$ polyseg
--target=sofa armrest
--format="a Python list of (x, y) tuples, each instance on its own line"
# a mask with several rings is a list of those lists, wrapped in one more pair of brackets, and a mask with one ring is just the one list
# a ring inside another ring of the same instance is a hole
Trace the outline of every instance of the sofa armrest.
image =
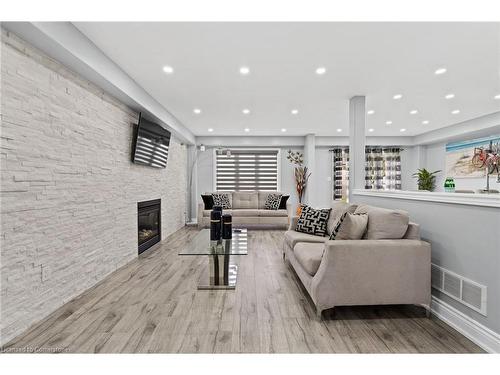
[(198, 203), (197, 216), (197, 220), (198, 226), (200, 229), (203, 225), (203, 219), (204, 203)]
[(320, 266), (312, 281), (311, 288), (311, 296), (314, 301), (322, 301), (326, 305), (334, 306), (339, 303), (344, 304), (376, 304), (399, 303), (416, 303), (429, 304), (431, 287), (430, 281), (431, 261), (431, 248), (429, 243), (418, 240), (400, 239), (398, 240), (345, 240), (327, 241)]
[(290, 218), (290, 224), (288, 230), (295, 230), (296, 228), (297, 222), (299, 217), (297, 216), (289, 216)]

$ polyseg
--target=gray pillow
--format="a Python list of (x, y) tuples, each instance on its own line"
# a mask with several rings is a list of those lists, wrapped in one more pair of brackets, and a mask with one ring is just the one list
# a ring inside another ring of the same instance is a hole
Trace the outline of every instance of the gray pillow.
[(336, 224), (342, 215), (346, 212), (354, 213), (358, 205), (351, 204), (344, 202), (340, 201), (336, 201), (331, 204), (332, 209), (328, 220), (327, 227), (327, 231), (328, 235), (331, 235)]
[(329, 240), (358, 240), (362, 239), (367, 227), (368, 221), (368, 214), (353, 214), (346, 211), (340, 218), (336, 224), (332, 233)]
[(408, 229), (409, 217), (406, 211), (381, 208), (368, 205), (361, 205), (356, 209), (355, 213), (366, 213), (368, 216), (368, 224), (365, 236), (366, 239), (402, 239)]

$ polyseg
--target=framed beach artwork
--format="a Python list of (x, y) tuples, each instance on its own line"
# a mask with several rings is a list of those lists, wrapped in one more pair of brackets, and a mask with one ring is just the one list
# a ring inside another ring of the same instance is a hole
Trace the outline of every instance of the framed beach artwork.
[(450, 177), (459, 178), (478, 178), (486, 176), (486, 168), (475, 165), (472, 162), (473, 157), (480, 149), (484, 150), (489, 148), (490, 142), (494, 145), (500, 145), (500, 135), (451, 143), (446, 144), (446, 175)]

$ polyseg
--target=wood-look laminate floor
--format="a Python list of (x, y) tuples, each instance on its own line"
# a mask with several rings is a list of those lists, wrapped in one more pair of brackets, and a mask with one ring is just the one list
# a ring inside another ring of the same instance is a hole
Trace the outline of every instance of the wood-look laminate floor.
[(198, 291), (196, 287), (200, 273), (208, 260), (203, 256), (177, 256), (178, 252), (196, 232), (196, 228), (184, 228), (171, 236), (156, 249), (146, 252), (139, 258), (112, 274), (99, 284), (65, 305), (21, 336), (9, 343), (6, 347), (57, 348), (76, 353), (154, 352), (167, 353), (458, 353), (483, 352), (479, 347), (450, 327), (435, 318), (427, 319), (423, 309), (415, 306), (342, 307), (326, 311), (321, 322), (315, 318), (315, 312), (310, 300), (290, 266), (282, 260), (281, 248), (283, 232), (276, 230), (249, 230), (249, 254), (240, 258), (237, 289), (232, 291)]

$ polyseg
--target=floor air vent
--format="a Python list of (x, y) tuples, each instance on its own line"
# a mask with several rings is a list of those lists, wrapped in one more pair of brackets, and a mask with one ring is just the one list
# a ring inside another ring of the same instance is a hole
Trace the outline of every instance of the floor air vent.
[(431, 273), (432, 287), (460, 302), (466, 306), (486, 316), (487, 287), (465, 278), (439, 266), (432, 264)]

